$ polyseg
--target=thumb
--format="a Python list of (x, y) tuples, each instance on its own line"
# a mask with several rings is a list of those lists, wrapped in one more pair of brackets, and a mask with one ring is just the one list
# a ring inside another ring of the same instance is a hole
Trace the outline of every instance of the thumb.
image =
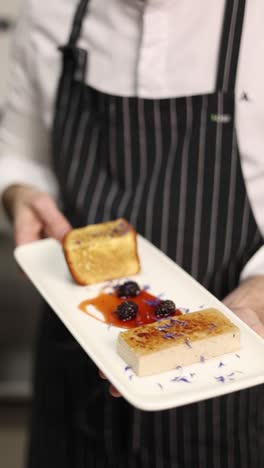
[(52, 198), (47, 195), (41, 195), (35, 199), (32, 203), (32, 207), (36, 214), (37, 214), (38, 218), (42, 220), (44, 233), (47, 236), (52, 237), (56, 239), (61, 242), (67, 232), (71, 229), (71, 225), (58, 208), (55, 202)]

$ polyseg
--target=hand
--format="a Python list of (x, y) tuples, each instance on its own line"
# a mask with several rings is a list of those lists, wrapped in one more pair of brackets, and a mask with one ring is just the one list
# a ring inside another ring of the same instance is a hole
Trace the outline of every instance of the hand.
[(3, 203), (7, 213), (14, 224), (14, 234), (16, 246), (32, 242), (40, 239), (44, 237), (53, 237), (61, 242), (64, 236), (71, 228), (70, 224), (59, 210), (54, 200), (48, 194), (39, 191), (29, 186), (19, 185), (14, 185), (7, 188), (3, 195)]
[(244, 281), (231, 293), (223, 300), (224, 304), (232, 310), (242, 320), (257, 333), (264, 338), (264, 276), (255, 276), (257, 277), (252, 277)]
[[(121, 395), (111, 383), (109, 386), (109, 392), (112, 396), (116, 398), (121, 397)], [(103, 380), (107, 380), (106, 376), (99, 370), (99, 375)]]

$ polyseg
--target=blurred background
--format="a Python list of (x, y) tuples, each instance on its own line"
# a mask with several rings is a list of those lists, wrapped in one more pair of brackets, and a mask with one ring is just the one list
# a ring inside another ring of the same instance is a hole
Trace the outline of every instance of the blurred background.
[[(24, 468), (24, 460), (27, 443), (27, 432), (30, 415), (30, 407), (32, 395), (31, 382), (34, 343), (39, 315), (40, 298), (31, 285), (20, 273), (13, 259), (13, 244), (11, 230), (2, 213), (0, 210), (0, 468)], [(7, 82), (9, 67), (10, 46), (12, 39), (12, 32), (23, 6), (23, 0), (0, 0), (0, 120), (7, 91)]]

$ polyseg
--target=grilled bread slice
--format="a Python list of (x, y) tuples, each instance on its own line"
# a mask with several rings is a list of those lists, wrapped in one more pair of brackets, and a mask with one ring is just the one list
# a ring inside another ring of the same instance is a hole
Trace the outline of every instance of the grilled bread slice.
[(86, 285), (131, 275), (138, 273), (140, 269), (140, 264), (137, 251), (137, 242), (136, 233), (132, 226), (124, 219), (121, 218), (116, 220), (72, 230), (64, 237), (63, 247), (66, 261), (73, 278), (79, 284)]
[(178, 366), (183, 366), (192, 364), (204, 359), (209, 359), (227, 353), (239, 350), (240, 346), (240, 330), (223, 314), (217, 310), (212, 308), (196, 312), (163, 320), (126, 331), (119, 334), (117, 345), (117, 352), (134, 371), (139, 376), (145, 376), (160, 373), (174, 369)]

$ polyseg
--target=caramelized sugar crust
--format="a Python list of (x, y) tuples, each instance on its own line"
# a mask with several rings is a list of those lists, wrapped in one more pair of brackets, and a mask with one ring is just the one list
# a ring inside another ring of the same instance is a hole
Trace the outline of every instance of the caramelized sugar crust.
[(239, 330), (225, 315), (216, 309), (211, 308), (176, 317), (164, 319), (157, 322), (139, 327), (125, 332), (121, 332), (119, 336), (119, 340), (124, 340), (126, 344), (130, 347), (132, 351), (139, 355), (143, 355), (176, 346), (183, 343), (191, 347), (191, 343), (200, 340), (228, 333), (236, 334)]

